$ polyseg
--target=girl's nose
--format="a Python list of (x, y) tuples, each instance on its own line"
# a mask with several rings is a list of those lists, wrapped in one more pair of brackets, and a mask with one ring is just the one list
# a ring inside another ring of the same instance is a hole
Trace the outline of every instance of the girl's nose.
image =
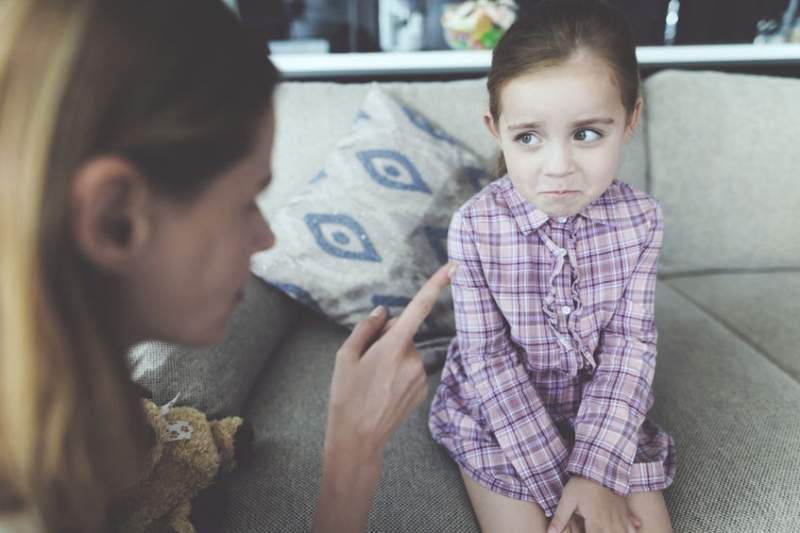
[(553, 177), (563, 177), (572, 174), (575, 170), (575, 166), (572, 154), (571, 146), (567, 143), (562, 144), (556, 143), (552, 143), (547, 151), (545, 164), (543, 170), (546, 175)]

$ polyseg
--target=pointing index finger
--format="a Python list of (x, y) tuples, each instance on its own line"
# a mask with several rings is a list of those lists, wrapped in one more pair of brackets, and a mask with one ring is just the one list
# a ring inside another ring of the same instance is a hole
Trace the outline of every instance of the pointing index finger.
[(430, 313), (440, 294), (450, 282), (450, 278), (458, 267), (457, 263), (448, 263), (438, 269), (415, 295), (398, 318), (396, 322), (387, 334), (394, 341), (403, 344), (410, 342), (424, 320)]

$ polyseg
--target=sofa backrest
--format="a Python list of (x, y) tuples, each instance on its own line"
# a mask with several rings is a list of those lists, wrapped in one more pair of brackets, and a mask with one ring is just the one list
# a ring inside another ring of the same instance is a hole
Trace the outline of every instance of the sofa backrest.
[(664, 71), (647, 79), (645, 85), (650, 193), (662, 202), (665, 220), (665, 235), (660, 273), (726, 269), (800, 268), (800, 246), (794, 225), (800, 211), (800, 80), (794, 79), (713, 72)]
[[(341, 139), (349, 132), (370, 85), (366, 83), (342, 84), (331, 82), (283, 82), (278, 88), (275, 99), (277, 124), (273, 165), (274, 181), (261, 203), (268, 215), (290, 200), (298, 190), (315, 176)], [(492, 169), (496, 155), (496, 147), (482, 120), (483, 111), (489, 106), (485, 78), (443, 82), (381, 82), (381, 88), (418, 112), (448, 135), (474, 151), (487, 169)], [(619, 178), (644, 190), (646, 169), (645, 128), (641, 126), (624, 148)]]

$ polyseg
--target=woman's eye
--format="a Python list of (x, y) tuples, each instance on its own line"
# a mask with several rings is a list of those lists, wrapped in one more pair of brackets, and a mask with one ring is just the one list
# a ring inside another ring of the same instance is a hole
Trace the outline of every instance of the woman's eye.
[(589, 142), (597, 140), (601, 137), (600, 133), (596, 131), (587, 129), (577, 131), (574, 137), (576, 141)]
[(532, 133), (524, 133), (520, 135), (517, 138), (520, 143), (527, 146), (531, 146), (539, 143), (540, 139), (536, 135)]

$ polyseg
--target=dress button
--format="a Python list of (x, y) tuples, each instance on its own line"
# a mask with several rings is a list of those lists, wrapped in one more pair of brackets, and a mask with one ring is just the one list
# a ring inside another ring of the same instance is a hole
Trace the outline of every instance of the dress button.
[(561, 248), (557, 250), (558, 255), (562, 256), (562, 257), (567, 255), (567, 253), (566, 249)]
[(571, 313), (572, 309), (568, 306), (564, 306), (561, 308), (562, 314), (567, 315)]

